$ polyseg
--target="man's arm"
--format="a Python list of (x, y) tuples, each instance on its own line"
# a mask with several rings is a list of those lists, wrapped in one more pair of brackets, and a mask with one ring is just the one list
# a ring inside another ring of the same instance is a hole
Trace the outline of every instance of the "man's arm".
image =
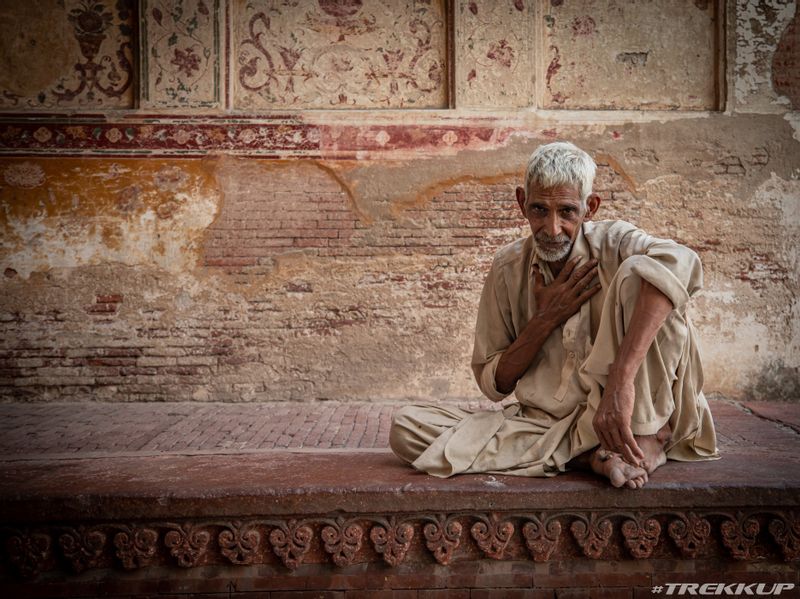
[(629, 463), (637, 464), (644, 458), (644, 454), (634, 438), (631, 428), (631, 422), (635, 397), (634, 386), (634, 378), (659, 330), (673, 308), (673, 304), (668, 297), (652, 284), (642, 279), (639, 293), (628, 328), (621, 343), (617, 357), (610, 368), (604, 392), (593, 421), (593, 426), (603, 449), (621, 453)]
[(521, 333), (505, 351), (499, 360), (495, 374), (496, 387), (501, 393), (508, 394), (513, 390), (517, 382), (525, 373), (553, 330), (568, 319), (579, 310), (582, 304), (590, 299), (600, 288), (599, 283), (589, 286), (597, 271), (597, 261), (593, 259), (580, 268), (575, 268), (580, 258), (575, 258), (566, 264), (552, 283), (545, 287), (543, 275), (535, 267), (533, 292), (535, 299), (536, 311)]

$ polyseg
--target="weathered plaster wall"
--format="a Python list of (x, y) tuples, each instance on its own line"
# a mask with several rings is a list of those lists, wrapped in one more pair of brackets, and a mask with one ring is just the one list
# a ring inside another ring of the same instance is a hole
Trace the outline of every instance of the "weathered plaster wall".
[[(493, 251), (527, 232), (512, 196), (531, 150), (544, 141), (569, 138), (596, 156), (602, 217), (627, 219), (658, 235), (674, 238), (700, 252), (707, 284), (691, 306), (705, 355), (706, 389), (734, 396), (798, 397), (800, 393), (800, 290), (797, 246), (800, 209), (800, 132), (796, 5), (780, 1), (678, 4), (596, 3), (586, 12), (570, 1), (486, 3), (406, 2), (300, 2), (299, 9), (262, 2), (145, 1), (136, 16), (130, 3), (105, 1), (94, 22), (84, 14), (93, 7), (65, 2), (28, 16), (28, 8), (4, 7), (0, 24), (9, 34), (0, 86), (0, 254), (0, 393), (4, 399), (212, 400), (429, 399), (476, 396), (468, 365), (476, 304)], [(128, 53), (118, 25), (127, 18), (139, 37), (137, 109), (124, 110), (86, 77), (83, 91), (68, 99), (57, 96), (58, 82), (88, 72), (71, 64), (115, 64), (85, 55), (86, 35)], [(46, 43), (65, 49), (60, 73), (47, 71), (27, 49), (47, 23), (53, 33)], [(616, 60), (644, 53), (645, 63)], [(403, 110), (415, 102), (437, 110)], [(641, 27), (619, 29), (621, 17)], [(38, 73), (27, 81), (21, 63)], [(597, 111), (610, 106), (644, 111)], [(640, 32), (655, 35), (651, 47)]]

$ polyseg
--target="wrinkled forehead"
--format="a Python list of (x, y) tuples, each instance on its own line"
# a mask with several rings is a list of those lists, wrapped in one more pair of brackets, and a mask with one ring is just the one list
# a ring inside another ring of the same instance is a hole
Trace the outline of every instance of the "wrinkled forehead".
[(552, 203), (581, 204), (581, 195), (578, 186), (566, 184), (545, 187), (533, 181), (527, 193), (526, 203), (541, 202)]

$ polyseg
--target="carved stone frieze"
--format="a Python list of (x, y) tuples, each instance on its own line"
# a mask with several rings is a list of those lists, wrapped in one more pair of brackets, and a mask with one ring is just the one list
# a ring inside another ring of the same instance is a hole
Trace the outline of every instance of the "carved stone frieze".
[(89, 568), (97, 567), (98, 563), (106, 544), (107, 535), (98, 529), (89, 529), (81, 526), (75, 529), (71, 529), (59, 536), (59, 542), (63, 555), (69, 562), (76, 573), (80, 573)]
[(661, 525), (656, 519), (652, 518), (644, 519), (640, 517), (639, 518), (626, 520), (622, 525), (621, 531), (625, 540), (625, 545), (633, 557), (639, 559), (649, 558), (659, 540), (661, 531)]
[(224, 530), (219, 533), (218, 540), (220, 551), (231, 563), (245, 565), (253, 563), (256, 557), (261, 538), (261, 534), (255, 527), (253, 523), (235, 521), (228, 524)]
[(437, 515), (433, 521), (426, 524), (423, 529), (423, 534), (426, 541), (426, 546), (432, 553), (437, 562), (443, 565), (447, 565), (451, 561), (453, 553), (460, 543), (462, 532), (462, 525), (457, 521), (451, 517), (449, 518), (444, 515)]
[(170, 549), (170, 555), (177, 559), (178, 565), (182, 567), (192, 567), (198, 565), (207, 552), (211, 534), (203, 527), (189, 523), (182, 525), (174, 525), (172, 530), (166, 533), (164, 538), (166, 547)]
[(391, 566), (396, 566), (403, 561), (409, 548), (414, 535), (414, 530), (411, 524), (401, 521), (394, 517), (373, 526), (370, 531), (370, 538), (372, 541), (376, 552), (382, 555), (385, 562)]
[(699, 516), (693, 512), (688, 513), (670, 523), (668, 529), (669, 534), (681, 551), (683, 556), (689, 558), (694, 558), (703, 554), (706, 550), (711, 533), (711, 526), (708, 520)]
[(800, 516), (796, 513), (790, 513), (788, 514), (781, 514), (779, 519), (772, 520), (769, 525), (769, 530), (772, 536), (780, 547), (786, 561), (796, 561), (800, 560)]
[(754, 556), (751, 554), (751, 550), (756, 541), (756, 537), (760, 529), (760, 525), (756, 519), (743, 516), (740, 512), (735, 519), (727, 519), (722, 522), (720, 526), (723, 542), (730, 551), (733, 558), (739, 560), (747, 560)]
[(549, 560), (553, 554), (557, 546), (561, 534), (562, 528), (561, 523), (557, 520), (553, 518), (547, 519), (544, 516), (540, 517), (533, 516), (529, 521), (525, 523), (522, 530), (526, 545), (535, 562), (545, 562)]
[(610, 520), (592, 513), (588, 519), (578, 519), (573, 521), (570, 527), (573, 536), (580, 546), (587, 557), (594, 559), (600, 558), (611, 537), (613, 530), (613, 526)]
[(327, 553), (331, 554), (333, 561), (337, 566), (343, 567), (352, 564), (358, 551), (360, 550), (364, 533), (363, 527), (356, 523), (346, 521), (341, 517), (321, 529), (321, 537), (324, 543), (324, 548)]
[(507, 546), (513, 535), (515, 528), (512, 522), (499, 518), (496, 514), (492, 513), (489, 517), (480, 516), (480, 520), (471, 527), (471, 534), (482, 551), (489, 557), (493, 559), (500, 560), (504, 558)]
[(114, 535), (113, 542), (116, 549), (116, 555), (120, 560), (124, 568), (130, 570), (147, 566), (156, 554), (157, 548), (158, 534), (156, 529), (130, 526)]
[(51, 552), (51, 539), (49, 535), (36, 532), (29, 533), (17, 532), (6, 539), (5, 548), (9, 560), (18, 574), (23, 578), (31, 578), (38, 575)]
[[(107, 523), (0, 527), (0, 547), (5, 553), (0, 557), (18, 577), (30, 579), (45, 571), (64, 567), (52, 552), (55, 543), (75, 574), (90, 569), (117, 567), (130, 570), (171, 563), (183, 568), (211, 565), (265, 564), (263, 537), (284, 566), (292, 570), (305, 563), (322, 564), (332, 561), (338, 568), (382, 560), (392, 568), (410, 559), (421, 560), (419, 552), (410, 553), (415, 533), (423, 535), (418, 549), (426, 551), (443, 567), (452, 563), (458, 550), (473, 561), (478, 554), (496, 560), (519, 558), (519, 549), (523, 543), (532, 559), (537, 562), (571, 558), (561, 534), (567, 527), (586, 557), (619, 559), (627, 554), (634, 559), (652, 558), (658, 547), (658, 556), (685, 559), (707, 556), (748, 561), (795, 561), (800, 559), (800, 519), (796, 512), (779, 509), (717, 509), (706, 511), (621, 512), (614, 510), (580, 511), (571, 510), (530, 513), (426, 513), (396, 514), (386, 517), (374, 514), (333, 515), (283, 520), (252, 518), (245, 520)], [(673, 543), (660, 543), (664, 526)], [(364, 543), (368, 524), (371, 543)], [(764, 527), (770, 534), (761, 534)]]
[(308, 551), (313, 537), (313, 530), (306, 524), (291, 519), (288, 523), (282, 523), (271, 531), (269, 535), (269, 540), (274, 552), (283, 562), (286, 567), (292, 570), (296, 569), (302, 562), (305, 555)]

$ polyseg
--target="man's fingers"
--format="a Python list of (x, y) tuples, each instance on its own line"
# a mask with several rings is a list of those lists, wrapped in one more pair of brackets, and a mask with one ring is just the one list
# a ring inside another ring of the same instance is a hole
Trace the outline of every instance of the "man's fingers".
[(640, 466), (641, 460), (636, 457), (633, 452), (630, 446), (626, 442), (623, 446), (623, 455), (626, 462), (635, 466)]
[(598, 263), (596, 259), (591, 259), (585, 264), (579, 268), (575, 270), (573, 274), (573, 278), (577, 280), (584, 278), (588, 273), (597, 268)]
[(570, 276), (578, 263), (581, 257), (575, 257), (567, 262), (562, 269), (556, 279), (562, 282), (566, 281)]
[(539, 268), (538, 265), (534, 265), (532, 268), (534, 286), (538, 288), (544, 286), (544, 277)]
[(624, 454), (624, 443), (622, 442), (622, 438), (619, 431), (616, 427), (613, 427), (610, 432), (610, 437), (613, 443), (613, 450), (619, 453)]
[(595, 432), (598, 437), (598, 440), (602, 448), (610, 451), (614, 451), (612, 439), (608, 435), (606, 430), (600, 425), (595, 425)]
[(598, 439), (598, 441), (603, 449), (608, 449), (606, 442), (603, 435), (603, 431), (600, 424), (598, 420), (594, 419), (592, 423), (592, 426)]
[(622, 438), (624, 442), (630, 449), (635, 457), (639, 460), (643, 460), (645, 457), (644, 453), (639, 446), (634, 437), (630, 428), (630, 426), (627, 426), (622, 429)]
[(576, 302), (578, 306), (582, 305), (584, 303), (588, 300), (602, 288), (597, 284), (591, 287), (590, 287), (581, 293), (578, 297)]
[(578, 279), (574, 282), (574, 288), (579, 290), (589, 286), (589, 285), (596, 276), (598, 268), (594, 267), (590, 269)]

